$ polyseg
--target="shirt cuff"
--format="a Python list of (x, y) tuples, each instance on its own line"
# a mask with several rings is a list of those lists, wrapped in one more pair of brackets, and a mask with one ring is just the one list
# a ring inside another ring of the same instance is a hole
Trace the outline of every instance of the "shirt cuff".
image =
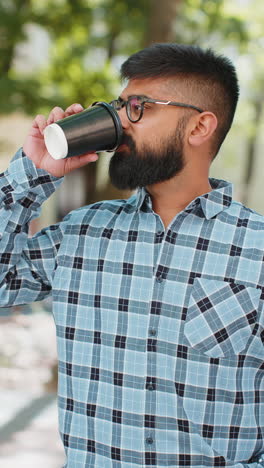
[(4, 175), (8, 183), (4, 192), (8, 197), (8, 192), (12, 192), (12, 196), (13, 200), (18, 199), (26, 193), (30, 192), (41, 201), (47, 199), (57, 188), (63, 180), (63, 176), (59, 178), (52, 175), (45, 170), (37, 168), (32, 160), (28, 158), (21, 148), (20, 148), (12, 159), (8, 168)]

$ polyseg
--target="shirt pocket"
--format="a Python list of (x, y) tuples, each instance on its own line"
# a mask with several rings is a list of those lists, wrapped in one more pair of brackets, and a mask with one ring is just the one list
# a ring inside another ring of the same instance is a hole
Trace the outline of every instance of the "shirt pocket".
[(190, 347), (194, 348), (211, 357), (218, 358), (227, 357), (241, 352), (245, 350), (255, 324), (258, 312), (257, 311), (259, 305), (261, 290), (240, 284), (221, 281), (196, 278), (191, 292), (184, 329), (184, 333)]

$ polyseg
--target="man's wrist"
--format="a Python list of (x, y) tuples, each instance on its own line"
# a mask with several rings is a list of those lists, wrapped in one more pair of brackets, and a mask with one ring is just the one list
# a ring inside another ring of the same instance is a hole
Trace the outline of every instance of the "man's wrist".
[(52, 175), (45, 170), (37, 168), (32, 160), (24, 153), (22, 148), (20, 148), (12, 159), (8, 168), (4, 175), (7, 179), (9, 188), (12, 193), (16, 192), (16, 199), (21, 195), (23, 198), (23, 193), (28, 192), (33, 192), (41, 200), (47, 199), (57, 188), (61, 183), (63, 179)]

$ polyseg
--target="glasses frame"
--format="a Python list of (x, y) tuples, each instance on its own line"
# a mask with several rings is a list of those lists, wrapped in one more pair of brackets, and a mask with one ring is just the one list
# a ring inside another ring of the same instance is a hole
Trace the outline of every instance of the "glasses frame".
[[(185, 108), (189, 108), (197, 111), (201, 113), (205, 111), (196, 106), (180, 102), (173, 101), (169, 100), (158, 100), (138, 95), (133, 95), (128, 98), (128, 100), (124, 100), (121, 98), (115, 99), (117, 100), (112, 100), (109, 104), (113, 106), (117, 111), (121, 110), (124, 106), (126, 109), (126, 113), (129, 120), (133, 123), (140, 121), (144, 113), (144, 103), (151, 103), (163, 105), (168, 105), (180, 107)], [(134, 120), (131, 116), (130, 107), (130, 101), (134, 98), (140, 98), (140, 114), (138, 118)]]

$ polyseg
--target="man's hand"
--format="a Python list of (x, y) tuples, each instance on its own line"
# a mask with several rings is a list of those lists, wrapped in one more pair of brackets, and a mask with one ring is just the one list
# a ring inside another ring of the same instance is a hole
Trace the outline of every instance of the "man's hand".
[(98, 155), (95, 153), (89, 153), (84, 155), (58, 160), (53, 159), (47, 150), (44, 141), (43, 132), (47, 125), (48, 125), (66, 117), (80, 112), (84, 110), (80, 104), (73, 104), (64, 111), (59, 107), (55, 107), (51, 112), (47, 120), (43, 115), (37, 115), (33, 122), (32, 126), (23, 146), (24, 153), (33, 161), (37, 168), (40, 168), (45, 170), (54, 176), (61, 177), (72, 171), (98, 159)]

